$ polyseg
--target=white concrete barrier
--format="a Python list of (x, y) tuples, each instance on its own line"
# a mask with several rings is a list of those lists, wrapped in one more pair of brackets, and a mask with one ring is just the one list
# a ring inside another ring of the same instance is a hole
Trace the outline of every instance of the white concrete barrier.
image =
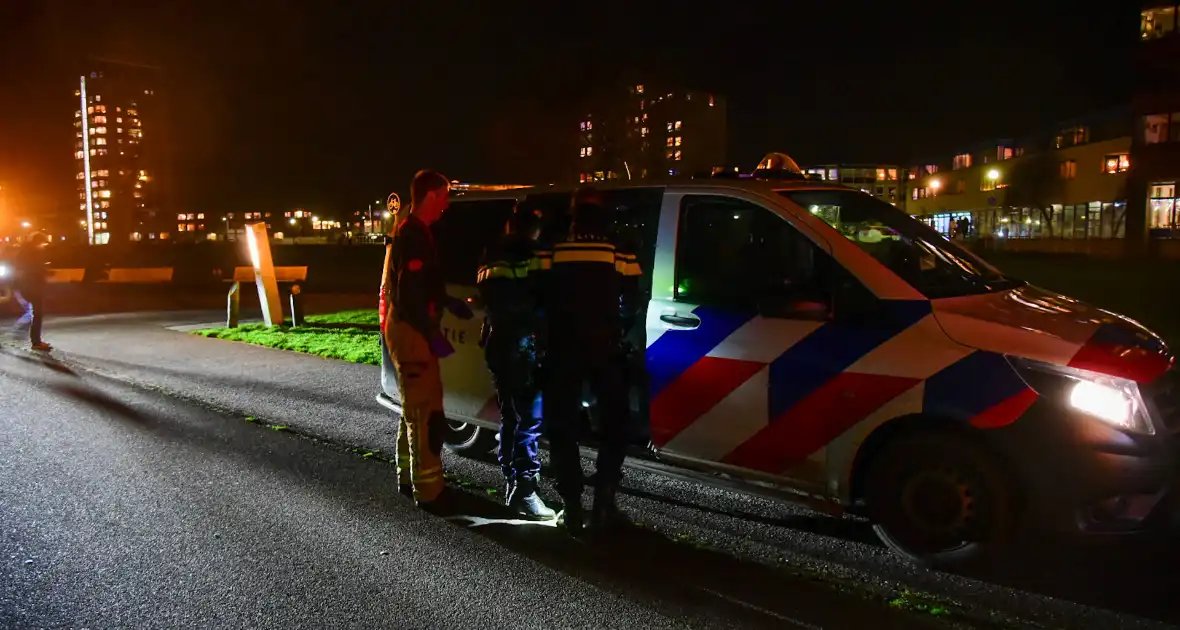
[(49, 283), (81, 283), (85, 275), (85, 268), (69, 268), (63, 269), (51, 268), (47, 279)]
[(173, 268), (111, 268), (106, 280), (101, 281), (107, 283), (167, 283), (172, 282)]

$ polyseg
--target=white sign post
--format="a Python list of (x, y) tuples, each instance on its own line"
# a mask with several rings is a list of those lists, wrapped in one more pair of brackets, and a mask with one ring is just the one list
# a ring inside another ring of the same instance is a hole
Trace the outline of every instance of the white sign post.
[(278, 289), (276, 275), (267, 232), (266, 223), (255, 223), (246, 225), (247, 241), (260, 302), (265, 324), (270, 327), (281, 324), (283, 320), (283, 311)]

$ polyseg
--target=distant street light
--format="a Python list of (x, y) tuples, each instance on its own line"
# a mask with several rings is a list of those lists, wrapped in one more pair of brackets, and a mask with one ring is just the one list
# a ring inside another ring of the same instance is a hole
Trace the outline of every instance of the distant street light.
[(994, 181), (999, 179), (1000, 175), (999, 171), (996, 169), (990, 169), (987, 174), (987, 178)]
[(27, 221), (25, 221), (21, 223), (21, 227), (27, 229), (31, 227), (31, 223)]
[(385, 213), (384, 211), (383, 217), (387, 219), (391, 217), (391, 213), (387, 211)]
[(292, 225), (296, 225), (297, 221), (295, 218), (291, 218), (290, 220), (289, 218), (289, 223)]
[(941, 184), (940, 180), (936, 178), (930, 181), (930, 187), (934, 190), (936, 191), (940, 189), (941, 185)]

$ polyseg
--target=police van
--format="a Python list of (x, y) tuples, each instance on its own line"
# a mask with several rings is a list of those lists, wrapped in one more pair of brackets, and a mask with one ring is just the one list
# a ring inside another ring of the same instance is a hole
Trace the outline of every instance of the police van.
[[(637, 332), (642, 377), (631, 374), (635, 442), (628, 465), (751, 493), (796, 501), (837, 516), (846, 511), (866, 516), (884, 544), (908, 559), (932, 566), (962, 566), (997, 552), (1022, 532), (1120, 533), (1152, 529), (1172, 518), (1180, 426), (1180, 393), (1170, 351), (1159, 337), (1130, 319), (1016, 280), (893, 206), (859, 191), (801, 177), (793, 179), (715, 179), (663, 184), (613, 184), (600, 187), (637, 243), (647, 306), (645, 327)], [(435, 228), (451, 295), (469, 300), (478, 316), (465, 322), (446, 314), (443, 329), (458, 351), (442, 362), (450, 451), (482, 454), (495, 447), (499, 410), (478, 342), (480, 322), (475, 277), (479, 257), (520, 199), (544, 209), (549, 240), (563, 233), (572, 191), (550, 187), (457, 197)], [(396, 375), (383, 344), (382, 404), (398, 412)], [(586, 400), (587, 416), (593, 426), (594, 402)]]

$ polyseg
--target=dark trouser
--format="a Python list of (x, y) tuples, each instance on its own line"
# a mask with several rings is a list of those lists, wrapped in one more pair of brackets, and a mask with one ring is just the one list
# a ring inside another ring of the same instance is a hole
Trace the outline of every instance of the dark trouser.
[(496, 387), (501, 411), (499, 460), (505, 479), (512, 480), (535, 480), (541, 471), (541, 467), (538, 455), (538, 444), (541, 434), (541, 419), (533, 417), (533, 405), (536, 395), (535, 389), (516, 389)]
[(43, 301), (41, 293), (30, 293), (26, 294), (15, 290), (13, 294), (23, 312), (14, 327), (18, 332), (22, 331), (27, 327), (30, 342), (35, 345), (42, 343), (42, 331), (44, 312), (42, 305)]
[(500, 331), (493, 328), (486, 347), (486, 359), (494, 381), (501, 413), (499, 460), (505, 479), (535, 480), (541, 469), (538, 453), (538, 443), (541, 433), (541, 420), (533, 415), (533, 405), (538, 391), (534, 381), (535, 359), (535, 344), (532, 334), (526, 331), (511, 331), (502, 326)]
[(568, 501), (580, 497), (584, 484), (579, 451), (579, 430), (581, 425), (583, 384), (588, 382), (598, 403), (599, 425), (601, 440), (596, 466), (598, 484), (608, 486), (617, 485), (621, 480), (628, 439), (626, 422), (628, 415), (626, 391), (616, 349), (618, 344), (598, 344), (594, 347), (583, 347), (575, 340), (554, 340), (547, 356), (548, 369), (543, 402), (545, 422), (559, 494)]

